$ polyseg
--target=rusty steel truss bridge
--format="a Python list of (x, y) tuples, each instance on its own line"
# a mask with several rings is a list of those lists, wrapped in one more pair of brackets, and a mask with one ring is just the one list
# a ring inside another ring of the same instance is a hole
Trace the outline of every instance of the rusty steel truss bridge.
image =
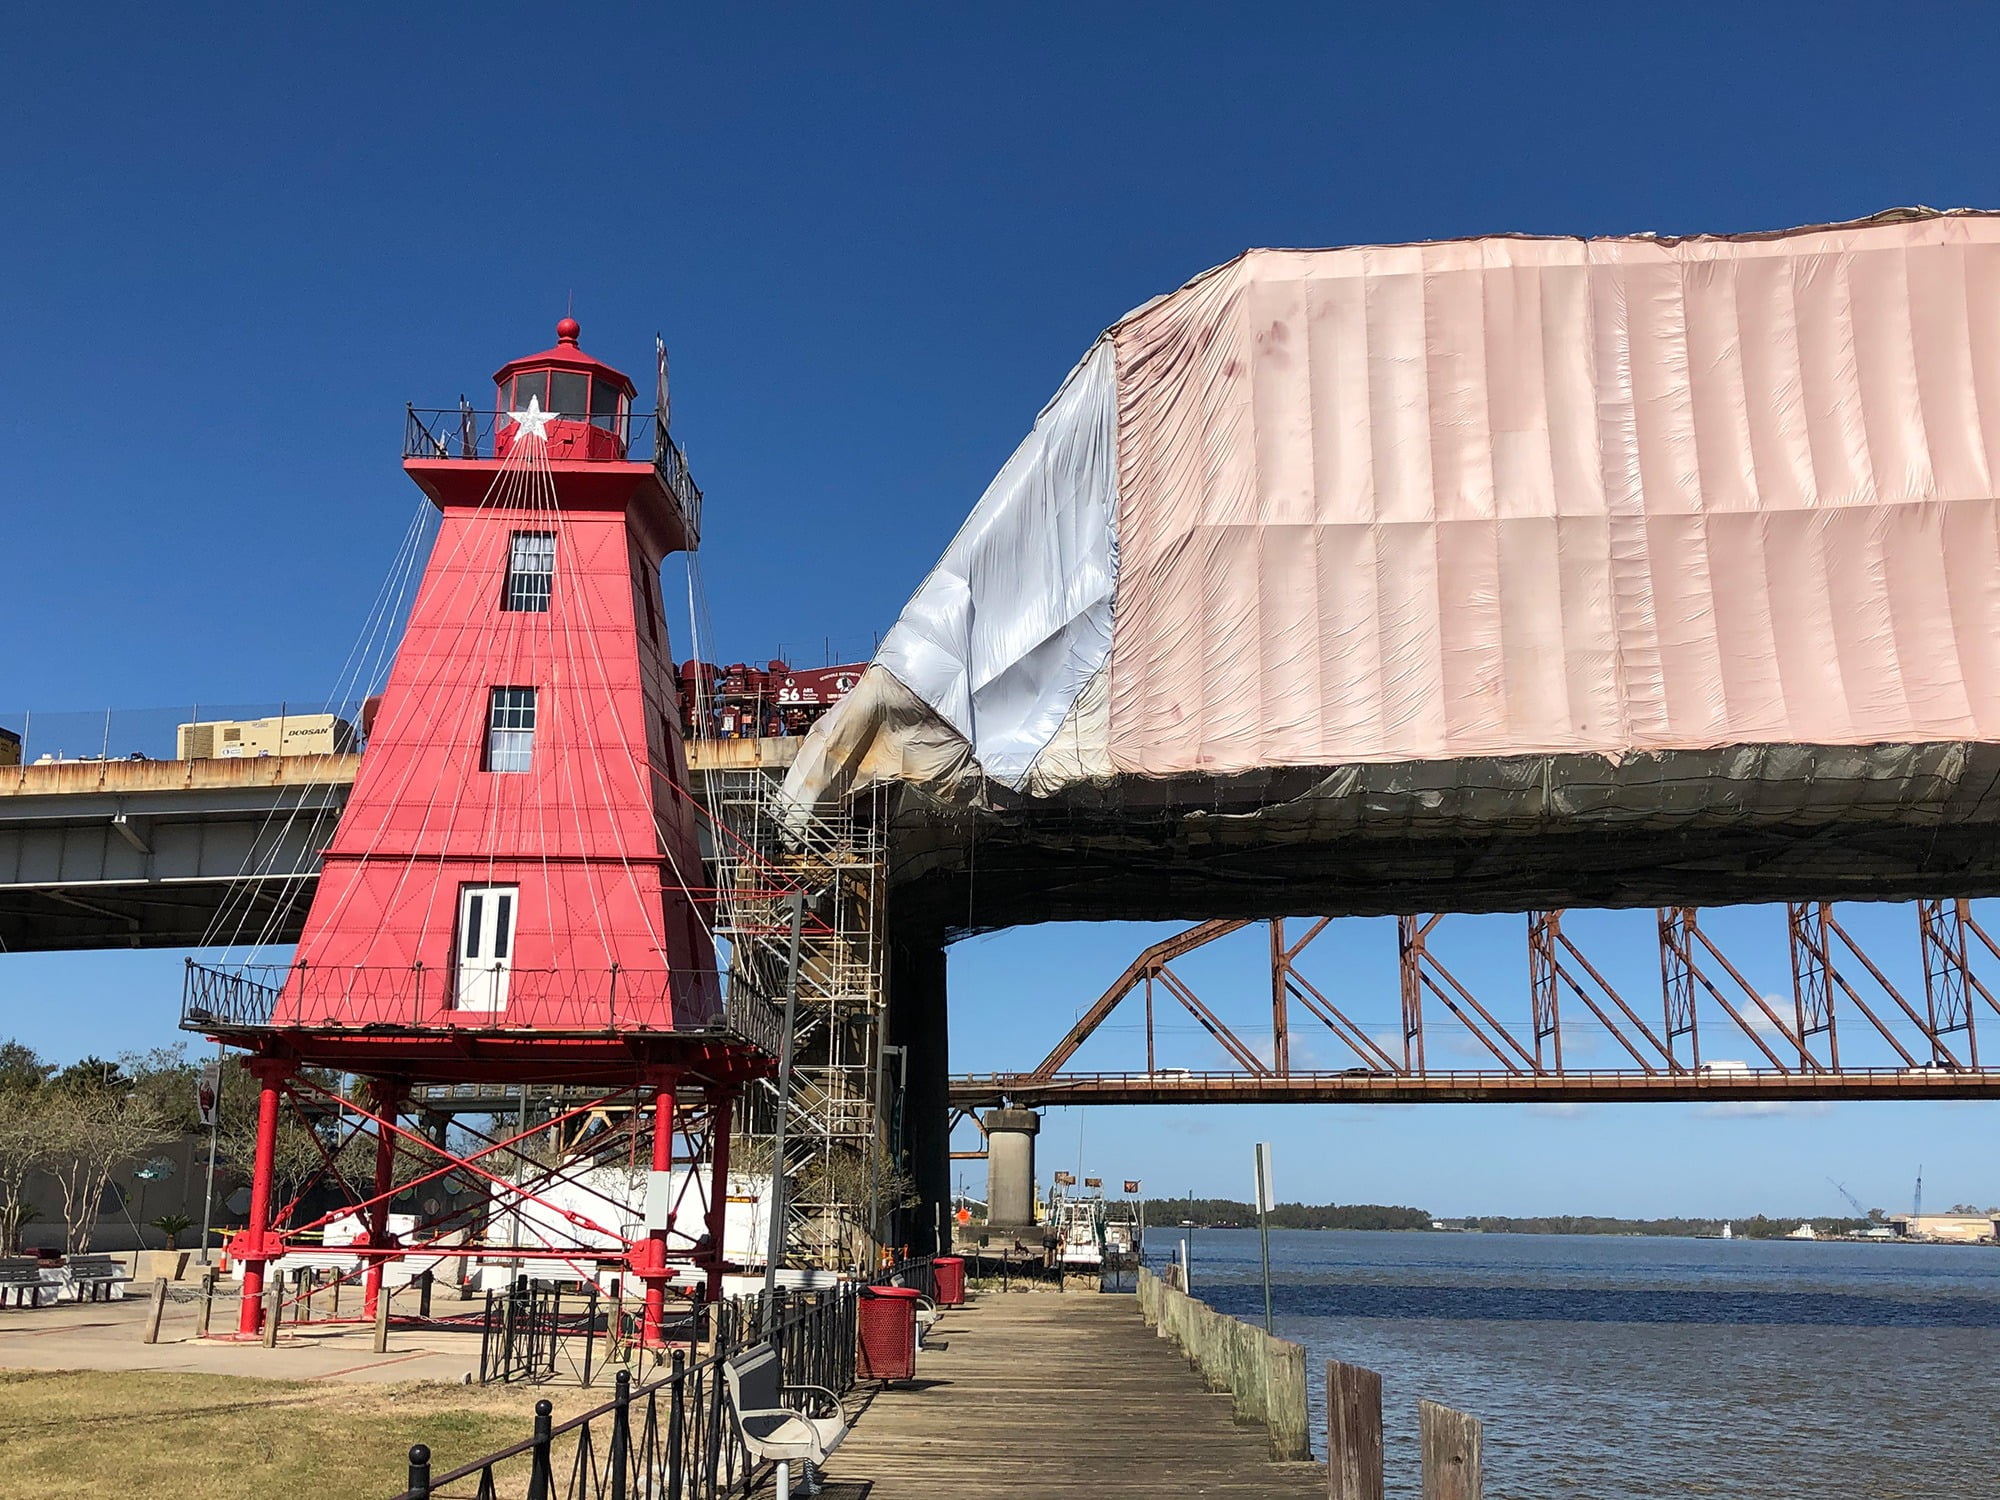
[[(1244, 920), (1206, 921), (1149, 947), (1095, 1000), (1037, 1067), (1027, 1072), (954, 1076), (949, 1089), (955, 1122), (984, 1107), (1104, 1104), (1727, 1101), (2000, 1098), (2000, 1070), (1979, 1061), (1979, 1020), (2000, 1005), (1980, 968), (2000, 969), (2000, 944), (1975, 920), (1969, 901), (1932, 899), (1913, 904), (1923, 985), (1899, 985), (1838, 918), (1831, 902), (1792, 902), (1784, 907), (1792, 992), (1782, 1001), (1763, 992), (1701, 925), (1699, 908), (1671, 905), (1656, 909), (1660, 991), (1640, 1003), (1621, 991), (1564, 928), (1565, 911), (1540, 909), (1525, 916), (1529, 1014), (1509, 1021), (1448, 966), (1435, 945), (1443, 913), (1398, 917), (1400, 1037), (1361, 1025), (1351, 1007), (1304, 973), (1300, 961), (1334, 919), (1309, 919), (1297, 933), (1283, 917), (1267, 922), (1270, 1026), (1253, 1037), (1230, 1025), (1173, 965), (1254, 923)], [(1126, 1005), (1144, 1009), (1145, 1068), (1126, 1071), (1078, 1071), (1076, 1055)], [(1159, 1013), (1184, 1012), (1227, 1060), (1223, 1068), (1162, 1067)], [(1294, 1038), (1301, 1024), (1330, 1039), (1352, 1062), (1337, 1068), (1294, 1066)], [(1565, 1057), (1565, 1033), (1587, 1025), (1619, 1055), (1614, 1066), (1579, 1066)], [(1438, 1064), (1426, 1042), (1441, 1021), (1480, 1054), (1474, 1067)], [(1704, 1061), (1701, 1010), (1708, 1014), (1743, 1060)]]

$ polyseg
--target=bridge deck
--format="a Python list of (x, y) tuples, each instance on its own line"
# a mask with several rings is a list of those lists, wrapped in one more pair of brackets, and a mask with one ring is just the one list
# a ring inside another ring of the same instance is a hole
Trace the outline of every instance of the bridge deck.
[(1318, 1464), (1270, 1462), (1263, 1429), (1234, 1426), (1229, 1396), (1209, 1393), (1181, 1356), (1143, 1323), (1130, 1296), (1039, 1293), (987, 1294), (968, 1308), (949, 1312), (934, 1332), (938, 1344), (919, 1357), (919, 1381), (875, 1396), (830, 1466), (831, 1496), (868, 1494), (869, 1500), (1009, 1500), (1042, 1495), (1219, 1495), (1258, 1497), (1324, 1496), (1326, 1477)]
[(1001, 1074), (955, 1076), (948, 1083), (951, 1108), (974, 1111), (1007, 1103), (1032, 1108), (1085, 1105), (1272, 1103), (1453, 1103), (1815, 1101), (1872, 1099), (1953, 1100), (2000, 1098), (2000, 1067), (1952, 1070), (1921, 1068), (1844, 1068), (1838, 1071), (1646, 1072), (1636, 1069), (1550, 1073), (1458, 1071), (1401, 1074), (1360, 1070), (1277, 1074), (1209, 1073), (1174, 1070), (1151, 1073)]
[[(125, 947), (194, 947), (254, 940), (276, 944), (295, 943), (318, 876), (319, 857), (359, 772), (360, 753), (237, 759), (75, 761), (0, 767), (0, 952)], [(689, 741), (688, 760), (693, 773), (781, 772), (798, 752), (798, 738)]]

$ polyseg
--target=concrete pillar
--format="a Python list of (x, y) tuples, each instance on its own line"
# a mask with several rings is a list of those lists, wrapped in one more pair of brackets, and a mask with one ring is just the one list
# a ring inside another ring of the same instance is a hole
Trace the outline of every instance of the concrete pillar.
[(988, 1157), (988, 1214), (991, 1225), (1008, 1227), (1027, 1225), (1034, 1223), (1035, 1139), (1040, 1127), (1040, 1114), (1030, 1109), (1006, 1108), (988, 1111), (981, 1120), (986, 1133)]
[[(892, 939), (889, 957), (889, 1041), (906, 1049), (907, 1085), (901, 1108), (903, 1157), (918, 1203), (899, 1214), (894, 1236), (916, 1256), (947, 1248), (951, 1189), (947, 981), (946, 958), (942, 942)], [(890, 1069), (892, 1087), (898, 1070)]]

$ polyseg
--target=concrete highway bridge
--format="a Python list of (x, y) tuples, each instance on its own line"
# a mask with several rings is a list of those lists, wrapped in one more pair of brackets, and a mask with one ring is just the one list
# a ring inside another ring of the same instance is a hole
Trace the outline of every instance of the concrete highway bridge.
[[(1077, 900), (1096, 917), (1149, 918), (1245, 907), (1270, 923), (1270, 1037), (1240, 1035), (1173, 970), (1188, 954), (1252, 925), (1253, 917), (1211, 918), (1142, 952), (1032, 1071), (953, 1076), (948, 1103), (959, 1113), (1006, 1105), (1331, 1102), (1555, 1102), (1678, 1099), (1966, 1098), (2000, 1096), (2000, 1070), (1979, 1065), (1978, 1017), (2000, 1018), (2000, 947), (1972, 917), (1967, 898), (1994, 892), (1996, 840), (1982, 818), (1946, 828), (1874, 819), (1807, 832), (1777, 825), (1726, 840), (1604, 840), (1594, 860), (1577, 848), (1578, 836), (1496, 839), (1483, 851), (1462, 838), (1443, 851), (1407, 837), (1374, 848), (1294, 846), (1264, 860), (1265, 870), (1309, 861), (1341, 882), (1233, 873), (1236, 864), (1186, 858), (1186, 834), (1136, 857), (1132, 845), (1097, 854), (1077, 831), (1068, 882), (1022, 878), (1061, 859), (1064, 841), (1030, 817), (963, 819), (887, 802), (902, 838), (890, 844), (895, 954), (905, 972), (941, 966), (943, 941), (963, 931), (1071, 914)], [(0, 771), (0, 952), (292, 943), (318, 875), (318, 850), (330, 836), (362, 758), (358, 754), (230, 759), (73, 762)], [(1502, 1019), (1443, 964), (1433, 934), (1439, 915), (1401, 918), (1403, 1046), (1385, 1046), (1309, 976), (1304, 959), (1329, 918), (1288, 935), (1284, 913), (1315, 894), (1346, 915), (1394, 913), (1401, 902), (1446, 896), (1462, 904), (1481, 876), (1561, 905), (1530, 905), (1526, 919), (1534, 1016)], [(1657, 908), (1669, 1013), (1649, 1023), (1659, 1000), (1621, 996), (1560, 926), (1564, 907), (1612, 892)], [(1698, 925), (1699, 902), (1713, 898), (1786, 902), (1795, 992), (1780, 1015)], [(1905, 994), (1885, 977), (1894, 962), (1862, 951), (1831, 911), (1834, 897), (1915, 897), (1911, 934), (1922, 952), (1923, 991)], [(1148, 1068), (1108, 1072), (1077, 1069), (1077, 1050), (1143, 988)], [(1153, 1066), (1155, 991), (1213, 1038), (1231, 1066), (1205, 1071)], [(692, 771), (783, 774), (799, 740), (689, 741)], [(1698, 1002), (1735, 1022), (1730, 1050), (1762, 1052), (1744, 1072), (1704, 1069), (1689, 1039)], [(1424, 1050), (1425, 999), (1433, 1016), (1465, 1027), (1490, 1055), (1482, 1067), (1428, 1065)], [(1629, 1054), (1616, 1067), (1564, 1065), (1560, 1017), (1565, 1009), (1611, 1036)], [(1292, 1067), (1291, 1036), (1298, 1025), (1314, 1026), (1353, 1054), (1353, 1067)], [(1839, 1064), (1837, 1011), (1887, 1054), (1880, 1065)], [(1177, 857), (1176, 878), (1145, 886), (1138, 871)], [(937, 920), (938, 889), (964, 914), (957, 924)]]
[[(359, 768), (359, 753), (231, 759), (77, 761), (0, 768), (0, 952), (238, 945), (253, 937), (270, 944), (295, 943), (318, 873), (319, 850), (331, 836)], [(744, 769), (788, 763), (795, 741), (693, 741), (689, 752), (695, 765)]]

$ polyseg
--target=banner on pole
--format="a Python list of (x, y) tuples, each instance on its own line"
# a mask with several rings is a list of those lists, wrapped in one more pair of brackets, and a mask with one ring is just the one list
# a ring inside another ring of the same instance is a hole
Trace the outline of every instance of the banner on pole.
[(1260, 1213), (1267, 1213), (1275, 1207), (1274, 1187), (1272, 1178), (1271, 1147), (1269, 1143), (1257, 1143), (1254, 1151), (1255, 1171), (1255, 1203)]
[(216, 1124), (221, 1078), (221, 1060), (215, 1059), (208, 1062), (203, 1066), (196, 1080), (196, 1101), (201, 1126), (207, 1129)]

